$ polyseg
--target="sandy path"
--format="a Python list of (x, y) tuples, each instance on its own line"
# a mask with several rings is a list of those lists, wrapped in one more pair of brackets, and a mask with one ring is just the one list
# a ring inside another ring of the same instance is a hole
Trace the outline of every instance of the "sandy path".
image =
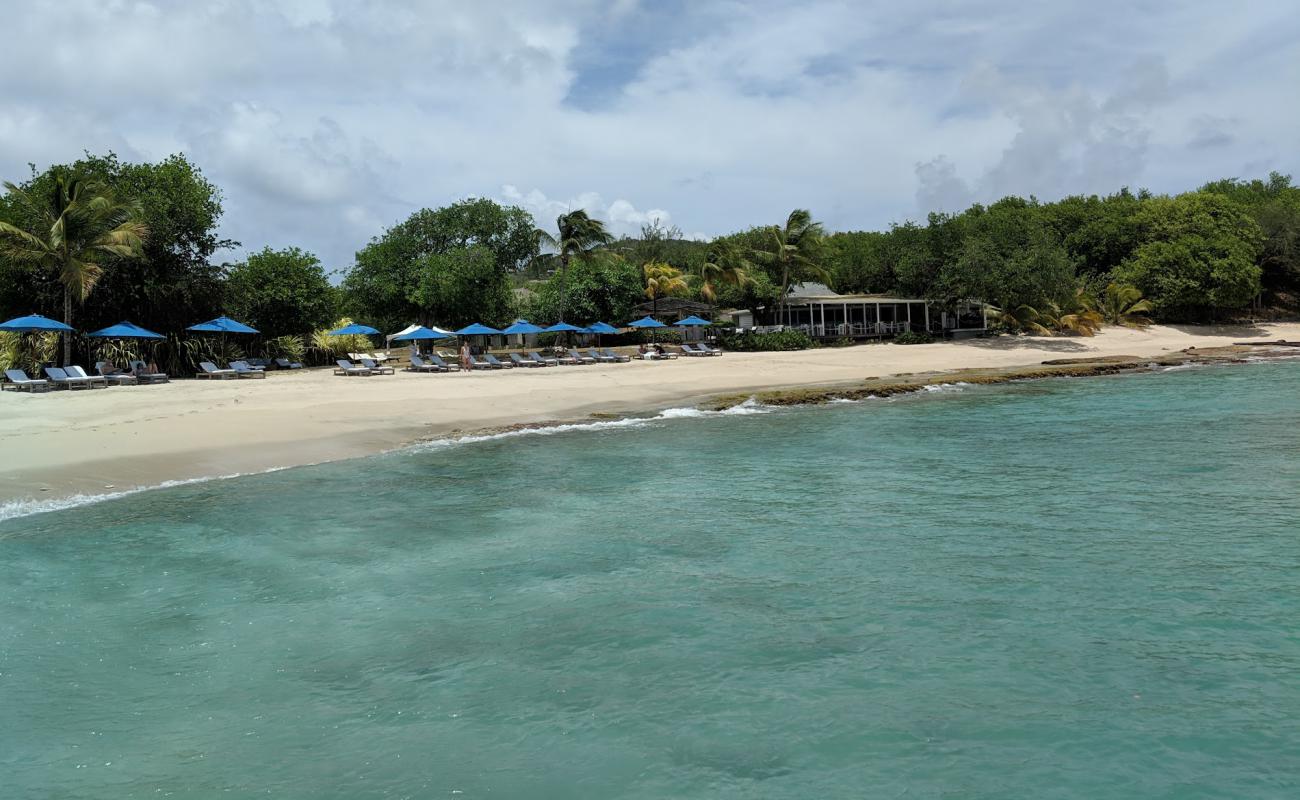
[(1119, 354), (1154, 356), (1191, 347), (1211, 347), (1252, 340), (1300, 339), (1300, 324), (1290, 323), (1243, 329), (1153, 327), (1145, 331), (1109, 328), (1095, 338), (1000, 338), (908, 346), (876, 345), (787, 353), (731, 353), (718, 358), (440, 375), (406, 374), (366, 378), (334, 377), (328, 369), (273, 374), (263, 381), (176, 381), (169, 385), (27, 395), (6, 391), (0, 397), (0, 503), (120, 490), (174, 480), (267, 469), (369, 454), (427, 437), (515, 424), (580, 419), (594, 412), (651, 411), (717, 394), (849, 382), (869, 377), (970, 368), (1036, 365), (1045, 359)]

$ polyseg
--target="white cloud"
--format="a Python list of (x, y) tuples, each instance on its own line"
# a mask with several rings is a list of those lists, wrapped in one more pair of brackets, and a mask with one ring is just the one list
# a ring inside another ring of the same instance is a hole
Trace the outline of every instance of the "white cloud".
[[(29, 160), (41, 166), (111, 149), (128, 159), (154, 159), (184, 149), (226, 193), (225, 234), (252, 248), (296, 244), (319, 252), (331, 267), (345, 266), (367, 239), (416, 210), (470, 196), (498, 196), (532, 209), (543, 226), (571, 207), (585, 207), (624, 234), (654, 219), (710, 234), (782, 220), (792, 207), (809, 207), (833, 228), (866, 228), (1007, 193), (1050, 197), (1139, 185), (1168, 192), (1253, 169), (1299, 170), (1300, 109), (1285, 101), (1300, 82), (1300, 24), (1287, 2), (1259, 2), (1227, 13), (1215, 2), (1139, 5), (1112, 0), (1083, 4), (1018, 4), (1003, 0), (898, 3), (705, 0), (676, 7), (625, 0), (517, 0), (472, 4), (451, 0), (308, 0), (271, 4), (247, 0), (69, 0), (10, 8), (0, 73), (0, 178), (23, 178)], [(565, 100), (576, 85), (599, 88), (597, 103), (575, 106)]]
[(536, 188), (524, 193), (516, 186), (508, 184), (502, 187), (498, 198), (500, 202), (520, 207), (531, 212), (540, 226), (550, 226), (557, 217), (575, 210), (586, 210), (589, 215), (606, 223), (606, 227), (614, 236), (637, 235), (644, 226), (657, 223), (665, 228), (673, 225), (672, 215), (666, 210), (658, 208), (640, 211), (629, 200), (619, 199), (607, 203), (596, 191), (583, 192), (567, 200), (552, 199)]

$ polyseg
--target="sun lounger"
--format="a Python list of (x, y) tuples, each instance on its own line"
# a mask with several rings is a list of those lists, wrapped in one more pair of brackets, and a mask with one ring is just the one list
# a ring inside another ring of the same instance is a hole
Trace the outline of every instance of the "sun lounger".
[(500, 361), (495, 355), (489, 353), (484, 355), (484, 360), (489, 364), (498, 369), (507, 368), (514, 368), (514, 363), (512, 361), (508, 363)]
[(410, 364), (405, 371), (413, 372), (432, 373), (444, 372), (447, 370), (431, 363), (426, 363), (419, 355), (412, 355), (410, 358)]
[(272, 363), (270, 360), (263, 358), (246, 358), (243, 362), (253, 369), (266, 370), (272, 368)]
[(169, 378), (167, 374), (149, 370), (148, 365), (143, 361), (138, 360), (130, 362), (130, 367), (132, 372), (140, 382), (147, 383), (161, 383), (168, 382)]
[(239, 374), (234, 369), (221, 369), (211, 362), (200, 362), (201, 372), (196, 373), (195, 377), (210, 379), (216, 378), (225, 379), (238, 378)]
[(518, 353), (509, 353), (510, 362), (516, 367), (524, 367), (535, 368), (545, 366), (540, 362), (536, 362)]
[(451, 363), (446, 362), (441, 354), (433, 354), (428, 357), (429, 362), (445, 371), (460, 371), (460, 365), (453, 360)]
[(719, 348), (715, 348), (705, 343), (700, 343), (696, 346), (707, 355), (714, 356), (721, 356), (724, 352)]
[(64, 368), (66, 373), (71, 377), (87, 379), (90, 383), (91, 387), (101, 386), (106, 388), (109, 384), (108, 379), (101, 375), (90, 375), (86, 373), (84, 369), (77, 365), (69, 365)]
[(260, 378), (264, 379), (266, 375), (263, 369), (252, 367), (244, 361), (236, 361), (228, 363), (229, 368), (235, 371), (239, 378)]
[(391, 367), (386, 367), (367, 357), (361, 360), (364, 367), (371, 370), (373, 374), (380, 374), (395, 375), (395, 369)]
[(569, 356), (578, 360), (578, 363), (585, 364), (595, 364), (599, 360), (578, 350), (575, 349), (566, 351)]
[(63, 368), (55, 367), (45, 367), (44, 371), (48, 379), (57, 387), (61, 386), (70, 390), (80, 387), (90, 389), (92, 385), (89, 378), (81, 378), (68, 375)]
[(555, 366), (559, 364), (559, 360), (553, 357), (543, 357), (537, 352), (533, 352), (529, 351), (525, 357), (537, 364), (541, 366)]
[(394, 360), (396, 358), (385, 351), (376, 351), (372, 354), (361, 354), (365, 357), (367, 357), (381, 364), (383, 364), (390, 360)]
[(289, 370), (304, 369), (303, 365), (299, 362), (292, 362), (286, 358), (277, 358), (273, 360), (277, 368)]
[(494, 367), (494, 366), (485, 361), (481, 361), (471, 354), (468, 357), (469, 364), (472, 369), (484, 369), (488, 370), (501, 369), (500, 365)]
[(607, 356), (594, 349), (589, 349), (585, 352), (588, 356), (597, 362), (604, 363), (612, 363), (617, 362), (617, 359), (611, 356)]
[(25, 390), (31, 392), (38, 391), (47, 391), (50, 387), (50, 382), (45, 379), (35, 379), (28, 377), (22, 369), (7, 369), (4, 374), (8, 381), (0, 384), (0, 390), (13, 388), (16, 392)]
[(369, 376), (373, 374), (371, 370), (365, 367), (360, 367), (353, 365), (348, 359), (336, 359), (337, 368), (334, 371), (334, 375), (347, 376)]
[(139, 382), (136, 376), (128, 372), (119, 370), (110, 362), (96, 362), (96, 370), (98, 374), (106, 379), (110, 384), (121, 385), (134, 385)]
[(681, 350), (684, 355), (691, 357), (707, 357), (709, 354), (701, 350), (698, 350), (688, 344), (681, 344)]
[(609, 348), (602, 348), (601, 352), (607, 357), (619, 362), (630, 362), (631, 357), (629, 356), (616, 353)]

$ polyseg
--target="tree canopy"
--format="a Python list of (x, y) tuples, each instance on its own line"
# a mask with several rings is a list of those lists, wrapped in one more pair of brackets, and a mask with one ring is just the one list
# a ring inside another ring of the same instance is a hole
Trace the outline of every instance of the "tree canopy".
[(226, 285), (226, 307), (230, 314), (256, 328), (265, 336), (304, 335), (328, 324), (338, 316), (338, 297), (317, 257), (296, 247), (276, 250), (267, 247), (230, 267)]
[[(106, 257), (99, 263), (103, 271), (91, 300), (78, 311), (79, 327), (97, 328), (128, 319), (153, 330), (174, 331), (222, 312), (223, 268), (211, 262), (216, 253), (239, 244), (219, 236), (218, 229), (222, 213), (222, 195), (184, 155), (174, 155), (155, 163), (126, 163), (111, 153), (104, 156), (89, 155), (72, 164), (55, 166), (32, 175), (17, 188), (39, 194), (51, 192), (58, 173), (74, 174), (101, 186), (121, 202), (137, 205), (139, 220), (148, 231), (139, 258)], [(54, 317), (60, 313), (61, 289), (54, 277), (12, 272), (21, 268), (11, 260), (0, 258), (0, 312), (27, 313), (34, 310)], [(31, 221), (11, 194), (0, 199), (0, 220), (23, 226)]]
[(525, 210), (484, 199), (471, 199), (436, 209), (422, 209), (373, 240), (357, 253), (355, 264), (342, 281), (350, 311), (380, 327), (396, 330), (414, 321), (433, 323), (437, 313), (447, 313), (450, 308), (442, 301), (434, 303), (433, 298), (449, 296), (432, 291), (428, 271), (453, 264), (464, 266), (467, 262), (463, 253), (451, 261), (430, 258), (449, 255), (455, 251), (475, 251), (470, 261), (481, 265), (481, 251), (490, 255), (493, 272), (501, 278), (524, 267), (538, 252), (533, 220)]

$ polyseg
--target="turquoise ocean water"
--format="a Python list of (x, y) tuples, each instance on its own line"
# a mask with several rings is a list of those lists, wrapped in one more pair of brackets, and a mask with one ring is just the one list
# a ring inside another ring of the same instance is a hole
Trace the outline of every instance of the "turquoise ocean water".
[(1020, 798), (1298, 798), (1300, 782), (1300, 363), (1274, 363), (1094, 379), (949, 389), (890, 401), (664, 419), (405, 451), (373, 458), (146, 492), (85, 507), (0, 521), (0, 797), (9, 798)]

